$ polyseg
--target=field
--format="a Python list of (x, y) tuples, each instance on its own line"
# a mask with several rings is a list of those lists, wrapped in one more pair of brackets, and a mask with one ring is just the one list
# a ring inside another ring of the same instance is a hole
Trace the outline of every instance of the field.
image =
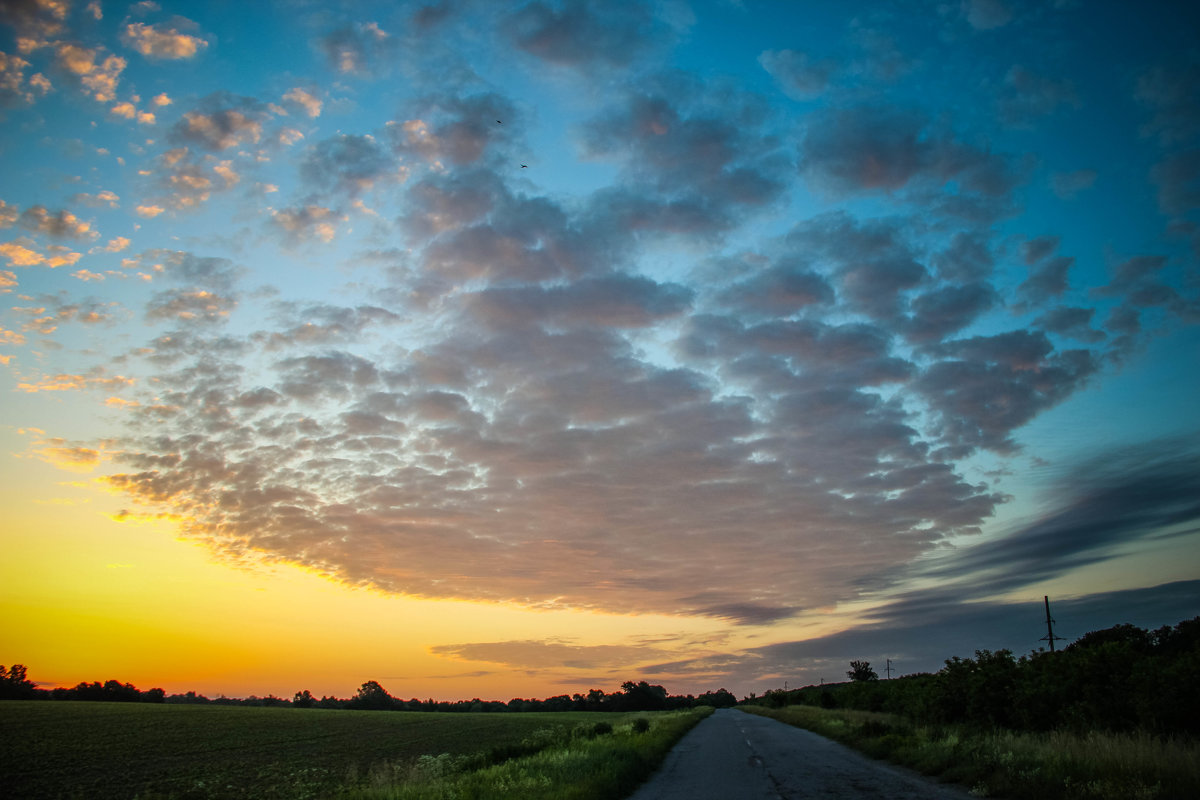
[(365, 791), (384, 797), (412, 774), (425, 781), (450, 767), (456, 772), (503, 762), (508, 758), (532, 754), (556, 742), (585, 741), (598, 724), (631, 730), (636, 717), (659, 722), (673, 717), (680, 736), (693, 722), (685, 716), (662, 713), (617, 714), (586, 712), (468, 714), (71, 702), (0, 702), (0, 795), (27, 799), (82, 798), (213, 800), (228, 798), (318, 798)]

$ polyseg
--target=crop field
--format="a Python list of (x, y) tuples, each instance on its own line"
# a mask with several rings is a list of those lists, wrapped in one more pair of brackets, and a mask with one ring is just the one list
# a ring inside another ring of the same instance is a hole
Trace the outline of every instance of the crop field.
[(439, 713), (72, 702), (7, 701), (0, 703), (0, 796), (36, 800), (55, 798), (114, 798), (210, 800), (221, 798), (323, 798), (369, 784), (381, 772), (393, 772), (426, 756), (476, 756), (481, 764), (526, 752), (533, 743), (571, 737), (571, 733), (601, 723), (628, 725), (635, 717), (655, 718), (656, 713), (620, 714), (588, 712), (503, 713)]

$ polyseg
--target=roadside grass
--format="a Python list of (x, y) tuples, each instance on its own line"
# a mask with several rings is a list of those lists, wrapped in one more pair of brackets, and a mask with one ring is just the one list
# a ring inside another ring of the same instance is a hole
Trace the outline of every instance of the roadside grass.
[(481, 764), (478, 758), (457, 758), (444, 754), (396, 763), (372, 776), (370, 784), (339, 796), (351, 800), (609, 800), (629, 795), (657, 769), (675, 743), (702, 719), (712, 713), (711, 707), (683, 711), (614, 715), (611, 721), (577, 726), (566, 735), (540, 731), (524, 743), (533, 753), (491, 765)]
[(594, 712), (442, 713), (41, 701), (4, 701), (0, 703), (0, 796), (39, 800), (104, 797), (113, 800), (300, 800), (343, 796), (348, 792), (393, 786), (410, 775), (427, 783), (430, 776), (469, 773), (533, 756), (565, 741), (581, 739), (598, 726), (629, 727), (641, 716), (667, 731), (672, 723), (659, 723), (665, 712), (628, 715)]
[(1073, 733), (1068, 732), (1030, 733), (973, 730), (960, 726), (933, 727), (912, 725), (900, 717), (879, 713), (800, 706), (771, 709), (751, 706), (742, 709), (802, 727), (872, 755), (966, 787), (976, 796), (1010, 798), (1014, 800), (1191, 800), (1200, 796), (1200, 742), (1189, 739), (1155, 737), (1147, 734)]

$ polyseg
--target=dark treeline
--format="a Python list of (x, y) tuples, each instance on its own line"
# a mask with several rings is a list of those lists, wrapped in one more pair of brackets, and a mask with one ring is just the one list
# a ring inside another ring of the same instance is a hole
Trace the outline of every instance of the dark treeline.
[(1016, 659), (1010, 650), (976, 651), (974, 658), (955, 657), (946, 661), (943, 669), (934, 674), (919, 674), (879, 681), (871, 670), (858, 670), (858, 679), (844, 683), (769, 692), (756, 702), (774, 706), (801, 704), (897, 713), (921, 724), (956, 724), (1030, 731), (1058, 729), (1129, 731), (1139, 730), (1159, 734), (1200, 734), (1200, 616), (1176, 625), (1149, 631), (1127, 624), (1089, 633), (1059, 652), (1038, 651)]
[(609, 711), (619, 712), (682, 709), (699, 706), (730, 707), (737, 703), (735, 696), (723, 688), (698, 695), (670, 695), (664, 687), (641, 682), (625, 682), (619, 692), (609, 694), (594, 688), (586, 694), (562, 695), (544, 699), (515, 698), (508, 701), (485, 701), (480, 699), (449, 701), (402, 699), (393, 696), (374, 680), (363, 683), (356, 694), (349, 698), (325, 696), (318, 699), (307, 690), (298, 691), (290, 700), (274, 696), (238, 698), (219, 697), (212, 699), (193, 691), (170, 695), (160, 688), (141, 691), (131, 684), (112, 680), (105, 682), (82, 682), (71, 688), (40, 689), (28, 678), (26, 666), (18, 664), (8, 668), (0, 665), (0, 699), (17, 699), (231, 705), (364, 710), (384, 710), (441, 712)]

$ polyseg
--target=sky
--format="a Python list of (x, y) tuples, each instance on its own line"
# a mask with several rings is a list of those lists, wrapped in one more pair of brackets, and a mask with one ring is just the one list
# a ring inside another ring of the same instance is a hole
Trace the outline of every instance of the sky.
[(369, 679), (401, 698), (550, 697), (646, 679), (680, 695), (725, 687), (738, 695), (843, 678), (852, 658), (905, 675), (981, 650), (1044, 648), (1046, 595), (1062, 642), (1121, 622), (1156, 629), (1200, 614), (1200, 16), (1194, 3), (997, 0), (853, 3), (705, 2), (111, 2), (3, 0), (0, 24), (0, 663), (21, 663), (45, 686), (114, 679), (177, 693), (348, 696)]

